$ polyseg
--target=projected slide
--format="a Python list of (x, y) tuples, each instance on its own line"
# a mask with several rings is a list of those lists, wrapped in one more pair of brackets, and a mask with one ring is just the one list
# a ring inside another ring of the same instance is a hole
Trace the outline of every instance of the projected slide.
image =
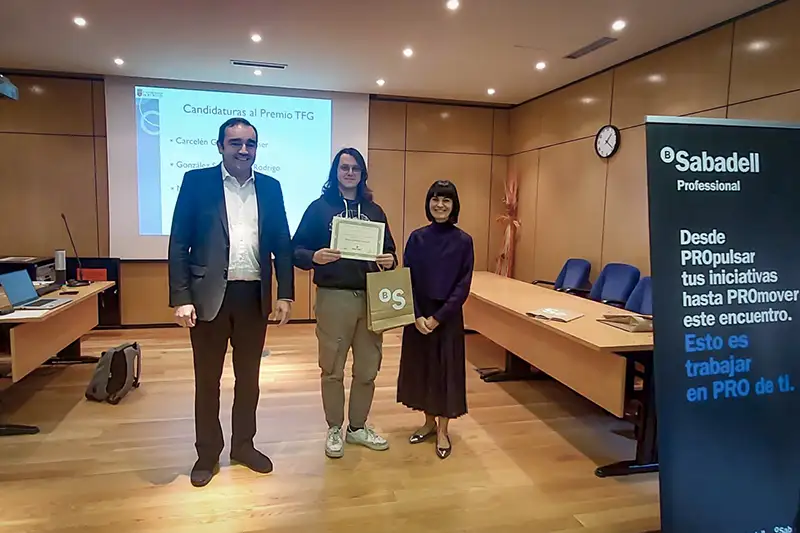
[(231, 117), (244, 117), (258, 129), (259, 143), (254, 169), (281, 181), (291, 233), (295, 230), (306, 207), (318, 197), (329, 170), (331, 157), (332, 107), (331, 100), (136, 86), (134, 99), (136, 111), (139, 234), (143, 236), (169, 236), (174, 207), (183, 176), (189, 170), (214, 166), (220, 163), (221, 158), (216, 145), (219, 126)]

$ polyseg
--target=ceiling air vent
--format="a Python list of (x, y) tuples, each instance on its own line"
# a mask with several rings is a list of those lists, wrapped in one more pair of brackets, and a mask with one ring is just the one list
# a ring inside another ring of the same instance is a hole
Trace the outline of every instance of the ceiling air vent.
[(605, 46), (617, 41), (617, 38), (607, 37), (603, 37), (565, 56), (565, 58), (572, 59), (577, 59), (588, 54), (593, 52)]
[(289, 65), (282, 63), (261, 62), (257, 61), (236, 60), (231, 60), (230, 63), (234, 66), (250, 68), (261, 69), (265, 69), (282, 70), (286, 69)]

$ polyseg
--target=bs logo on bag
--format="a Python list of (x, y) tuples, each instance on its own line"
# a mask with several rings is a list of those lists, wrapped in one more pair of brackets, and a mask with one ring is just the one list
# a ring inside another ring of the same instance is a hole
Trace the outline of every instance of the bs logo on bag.
[(406, 299), (404, 297), (404, 290), (400, 289), (393, 291), (387, 288), (384, 288), (379, 291), (378, 297), (382, 303), (387, 303), (392, 302), (392, 308), (398, 311), (404, 309), (407, 303)]

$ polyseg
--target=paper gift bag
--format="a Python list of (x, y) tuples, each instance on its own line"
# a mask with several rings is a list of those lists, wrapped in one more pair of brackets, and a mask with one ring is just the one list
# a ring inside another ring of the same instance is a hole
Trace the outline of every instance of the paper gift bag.
[(375, 333), (381, 333), (388, 330), (409, 325), (415, 323), (415, 316), (410, 272), (409, 268), (400, 268), (393, 270), (367, 274), (367, 300), (368, 328)]

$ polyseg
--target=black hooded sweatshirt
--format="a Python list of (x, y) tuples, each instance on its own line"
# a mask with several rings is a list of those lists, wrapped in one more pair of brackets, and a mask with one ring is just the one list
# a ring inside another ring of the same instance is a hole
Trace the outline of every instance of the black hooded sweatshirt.
[(332, 289), (353, 290), (366, 290), (366, 273), (379, 271), (378, 263), (372, 262), (343, 259), (324, 265), (313, 264), (313, 256), (316, 251), (330, 247), (333, 217), (359, 218), (366, 220), (385, 223), (384, 252), (394, 255), (397, 264), (395, 244), (384, 212), (378, 204), (364, 200), (358, 201), (345, 199), (338, 195), (324, 195), (315, 201), (307, 208), (295, 233), (293, 240), (295, 265), (304, 270), (314, 270), (313, 282), (319, 287)]

